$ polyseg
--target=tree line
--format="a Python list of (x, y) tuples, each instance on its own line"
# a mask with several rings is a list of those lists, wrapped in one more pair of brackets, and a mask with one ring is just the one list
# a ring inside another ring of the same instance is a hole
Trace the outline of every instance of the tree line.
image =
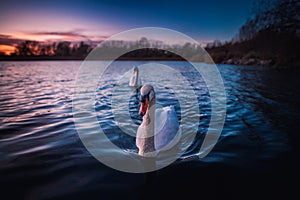
[(216, 63), (255, 65), (271, 65), (280, 68), (296, 67), (300, 65), (299, 55), (300, 49), (300, 15), (299, 17), (300, 4), (300, 0), (260, 0), (253, 7), (252, 15), (248, 19), (243, 26), (240, 27), (237, 37), (223, 43), (216, 41), (206, 47), (206, 48)]
[(93, 47), (90, 45), (83, 43), (85, 42), (81, 42), (78, 44), (72, 44), (71, 42), (65, 41), (57, 43), (45, 44), (37, 41), (33, 41), (27, 40), (16, 46), (16, 49), (12, 56), (67, 56), (85, 56), (91, 51)]
[[(136, 41), (125, 41), (121, 40), (107, 41), (99, 47), (96, 48), (101, 51), (102, 57), (108, 58), (116, 52), (128, 52), (120, 57), (119, 59), (139, 59), (151, 59), (155, 60), (159, 59), (166, 60), (183, 60), (182, 56), (188, 59), (192, 59), (193, 60), (198, 59), (202, 59), (200, 54), (199, 56), (199, 51), (203, 51), (203, 49), (197, 45), (190, 43), (186, 43), (181, 45), (177, 44), (172, 45), (166, 44), (161, 41), (150, 41), (146, 37), (142, 37)], [(56, 43), (47, 43), (27, 40), (22, 42), (15, 47), (15, 52), (8, 56), (1, 55), (9, 59), (57, 59), (83, 59), (97, 46), (94, 44), (88, 44), (84, 42), (74, 43), (67, 41), (60, 42)]]

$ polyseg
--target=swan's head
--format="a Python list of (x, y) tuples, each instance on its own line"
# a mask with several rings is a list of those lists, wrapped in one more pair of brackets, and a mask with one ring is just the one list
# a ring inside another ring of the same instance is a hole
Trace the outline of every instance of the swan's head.
[(140, 96), (141, 105), (140, 107), (139, 114), (142, 116), (144, 116), (149, 108), (151, 106), (155, 104), (155, 94), (153, 86), (149, 84), (145, 84), (140, 90), (141, 95)]
[(134, 73), (138, 73), (139, 71), (137, 66), (135, 66), (133, 70)]

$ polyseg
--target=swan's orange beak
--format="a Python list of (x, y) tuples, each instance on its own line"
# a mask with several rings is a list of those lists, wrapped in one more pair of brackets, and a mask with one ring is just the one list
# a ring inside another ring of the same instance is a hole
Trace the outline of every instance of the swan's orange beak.
[(148, 106), (148, 99), (146, 99), (145, 102), (141, 102), (140, 110), (139, 111), (139, 115), (144, 116), (147, 110)]

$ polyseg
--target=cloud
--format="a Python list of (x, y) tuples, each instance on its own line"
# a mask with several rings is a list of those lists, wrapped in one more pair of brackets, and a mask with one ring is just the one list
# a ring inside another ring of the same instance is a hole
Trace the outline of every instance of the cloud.
[(102, 41), (108, 37), (106, 36), (89, 36), (79, 33), (78, 31), (83, 31), (81, 30), (75, 30), (77, 31), (58, 32), (51, 32), (47, 31), (39, 32), (25, 32), (14, 34), (9, 35), (7, 34), (0, 34), (0, 44), (5, 45), (15, 45), (20, 43), (26, 40), (32, 40), (42, 42), (57, 42), (64, 41), (77, 42), (81, 41), (88, 42), (97, 42)]
[(11, 45), (9, 46), (14, 45), (20, 43), (24, 41), (23, 39), (16, 38), (12, 35), (10, 35), (0, 34), (0, 44), (3, 45)]
[(52, 35), (57, 36), (72, 37), (78, 37), (86, 39), (90, 39), (88, 37), (82, 34), (76, 33), (78, 32), (70, 31), (68, 32), (41, 32), (31, 33), (31, 35), (37, 35), (50, 36), (50, 35), (54, 36)]

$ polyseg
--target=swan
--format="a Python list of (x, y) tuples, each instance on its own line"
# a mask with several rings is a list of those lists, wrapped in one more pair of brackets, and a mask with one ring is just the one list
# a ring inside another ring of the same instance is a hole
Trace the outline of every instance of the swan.
[(180, 130), (178, 119), (175, 112), (174, 106), (169, 106), (161, 108), (156, 109), (156, 101), (155, 92), (153, 86), (146, 84), (141, 88), (140, 93), (141, 93), (140, 98), (141, 104), (140, 108), (139, 113), (143, 118), (142, 124), (138, 127), (136, 141), (136, 145), (138, 148), (138, 154), (141, 156), (151, 157), (156, 156), (158, 152), (163, 151), (170, 149), (176, 145), (181, 137), (181, 128)]
[(130, 79), (129, 82), (129, 86), (134, 87), (139, 87), (141, 84), (141, 80), (139, 78), (139, 71), (138, 67), (135, 66), (133, 69), (133, 74)]

